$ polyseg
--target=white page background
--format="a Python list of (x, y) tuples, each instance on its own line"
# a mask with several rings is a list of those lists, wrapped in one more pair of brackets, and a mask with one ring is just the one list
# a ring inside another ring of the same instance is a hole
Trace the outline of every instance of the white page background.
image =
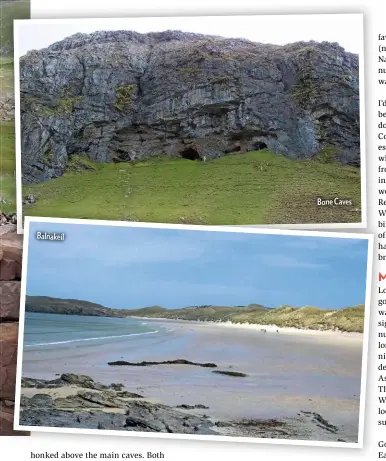
[[(378, 33), (386, 34), (386, 1), (380, 0), (361, 2), (353, 0), (295, 1), (284, 0), (264, 2), (241, 0), (235, 2), (228, 0), (161, 0), (143, 0), (136, 2), (121, 0), (31, 0), (31, 18), (115, 17), (132, 16), (157, 16), (208, 15), (312, 13), (365, 13), (365, 23), (366, 109), (367, 151), (368, 217), (368, 231), (377, 233), (377, 151), (375, 147), (377, 122), (377, 99), (386, 98), (386, 87), (382, 90), (377, 83), (377, 71)], [(237, 460), (257, 460), (268, 458), (273, 461), (285, 458), (296, 461), (324, 461), (328, 458), (343, 461), (362, 459), (378, 459), (378, 441), (386, 438), (386, 427), (377, 427), (377, 338), (376, 291), (375, 287), (378, 271), (386, 272), (385, 263), (380, 263), (374, 257), (373, 297), (373, 306), (371, 319), (367, 387), (364, 449), (329, 448), (256, 444), (210, 442), (126, 437), (40, 433), (34, 433), (29, 437), (0, 438), (0, 457), (5, 460), (16, 459), (26, 460), (31, 459), (31, 453), (58, 452), (85, 453), (89, 451), (96, 453), (132, 453), (163, 452), (166, 460), (220, 459), (224, 461)]]

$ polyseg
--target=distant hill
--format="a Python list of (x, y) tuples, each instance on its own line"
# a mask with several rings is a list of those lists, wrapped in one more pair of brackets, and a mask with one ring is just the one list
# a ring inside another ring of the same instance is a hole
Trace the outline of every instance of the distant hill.
[(86, 301), (70, 299), (65, 299), (41, 296), (26, 296), (26, 312), (53, 313), (53, 314), (74, 315), (95, 316), (108, 317), (122, 317), (124, 316), (119, 310), (107, 308), (99, 304)]
[(260, 305), (252, 304), (244, 307), (220, 306), (196, 307), (190, 307), (172, 310), (168, 309), (158, 312), (150, 313), (146, 309), (130, 310), (128, 315), (135, 316), (153, 318), (161, 317), (168, 319), (198, 321), (232, 322), (241, 324), (245, 323), (265, 325), (275, 325), (279, 327), (290, 327), (303, 329), (324, 330), (336, 330), (350, 332), (363, 332), (364, 326), (364, 305), (360, 305), (339, 310), (327, 310), (309, 306), (303, 307), (294, 307), (286, 306), (275, 308), (267, 308)]
[(50, 313), (68, 315), (100, 316), (105, 317), (140, 317), (157, 319), (157, 318), (194, 321), (229, 322), (243, 324), (275, 325), (282, 328), (288, 327), (317, 330), (333, 330), (351, 332), (363, 332), (364, 326), (364, 305), (360, 305), (337, 310), (320, 309), (312, 306), (300, 307), (283, 306), (276, 308), (268, 308), (258, 304), (252, 304), (245, 306), (192, 306), (179, 309), (167, 309), (160, 306), (153, 306), (137, 309), (111, 309), (95, 303), (80, 300), (64, 299), (41, 296), (27, 296), (26, 303), (26, 312)]

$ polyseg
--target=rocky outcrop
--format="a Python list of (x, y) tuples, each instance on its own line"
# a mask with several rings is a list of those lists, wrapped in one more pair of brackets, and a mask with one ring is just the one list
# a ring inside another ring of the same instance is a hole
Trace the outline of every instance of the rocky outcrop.
[(13, 95), (3, 95), (5, 96), (0, 96), (0, 122), (4, 122), (9, 121), (14, 119), (14, 109), (15, 111), (14, 104), (14, 99)]
[(16, 227), (12, 224), (8, 224), (0, 227), (0, 435), (8, 436), (13, 435), (28, 435), (28, 433), (13, 430), (13, 418), (15, 393), (18, 329), (19, 308), (20, 300), (20, 284), (22, 249), (22, 237), (16, 234)]
[[(14, 225), (18, 224), (17, 223), (17, 216), (15, 212), (6, 213), (4, 212), (0, 212), (0, 225), (1, 227), (5, 226), (5, 228), (0, 230), (0, 238), (3, 233), (8, 233), (9, 231), (14, 229)], [(7, 201), (1, 197), (0, 198), (0, 203), (7, 203)]]
[(130, 161), (160, 155), (169, 155), (188, 159), (213, 158), (232, 153), (265, 148), (292, 158), (306, 158), (314, 156), (325, 146), (335, 146), (335, 156), (341, 163), (359, 165), (359, 81), (358, 56), (347, 52), (336, 43), (301, 42), (283, 46), (260, 44), (241, 39), (231, 39), (172, 31), (144, 34), (128, 31), (108, 31), (89, 34), (77, 34), (40, 51), (32, 51), (20, 59), (21, 140), (23, 183), (38, 183), (62, 175), (71, 156), (83, 155), (96, 162)]
[(100, 391), (111, 389), (118, 391), (121, 391), (124, 386), (123, 384), (116, 384), (114, 383), (108, 386), (102, 384), (94, 381), (92, 378), (86, 375), (82, 375), (71, 373), (64, 373), (58, 378), (54, 380), (49, 380), (26, 378), (22, 378), (22, 384), (21, 382), (23, 388), (35, 388), (39, 389), (56, 388), (72, 385), (84, 388), (85, 389), (90, 389)]
[(21, 277), (22, 257), (22, 237), (16, 234), (16, 225), (9, 224), (1, 227), (0, 228), (0, 277), (2, 281), (8, 281), (15, 280), (20, 281)]
[(333, 425), (318, 413), (300, 410), (295, 417), (276, 419), (241, 419), (221, 421), (211, 414), (211, 408), (201, 404), (181, 404), (174, 407), (148, 400), (144, 396), (118, 389), (123, 385), (106, 385), (96, 382), (89, 376), (66, 373), (54, 380), (45, 380), (25, 377), (22, 381), (22, 394), (20, 404), (20, 422), (22, 426), (32, 426), (95, 429), (127, 431), (205, 435), (217, 435), (304, 440), (345, 441), (355, 442), (352, 437), (348, 440), (343, 439), (344, 428)]
[[(22, 396), (20, 421), (23, 426), (67, 427), (72, 428), (106, 429), (127, 431), (180, 433), (185, 434), (216, 434), (210, 428), (214, 425), (207, 416), (187, 413), (165, 405), (154, 403), (144, 400), (143, 396), (125, 391), (118, 390), (116, 384), (108, 386), (94, 382), (90, 377), (72, 374), (63, 375), (56, 380), (48, 381), (23, 378), (22, 387), (35, 387), (43, 390), (29, 397)], [(55, 397), (47, 392), (54, 385), (56, 389), (56, 395), (60, 395), (59, 388), (71, 385), (75, 393), (61, 397)], [(93, 385), (92, 390), (88, 387), (84, 389), (84, 383)], [(72, 376), (68, 382), (68, 375)]]

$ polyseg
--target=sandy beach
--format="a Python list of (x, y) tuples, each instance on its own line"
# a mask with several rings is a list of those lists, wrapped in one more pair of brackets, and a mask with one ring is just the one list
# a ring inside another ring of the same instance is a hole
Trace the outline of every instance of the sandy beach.
[[(175, 407), (181, 405), (201, 405), (207, 408), (204, 413), (214, 420), (226, 421), (267, 419), (296, 421), (301, 415), (304, 427), (299, 434), (299, 438), (357, 442), (358, 431), (362, 352), (362, 335), (289, 329), (252, 325), (239, 325), (181, 321), (140, 319), (143, 324), (154, 329), (155, 334), (117, 338), (113, 340), (90, 341), (35, 348), (25, 348), (23, 360), (23, 377), (53, 380), (63, 373), (76, 373), (86, 375), (103, 384), (122, 383), (127, 391), (143, 394), (149, 401)], [(157, 362), (181, 359), (202, 363), (214, 362), (219, 370), (243, 373), (244, 377), (222, 375), (201, 367), (181, 365), (129, 366), (111, 366), (107, 363), (121, 360), (130, 362), (153, 361)], [(303, 420), (303, 414), (317, 413), (339, 430), (336, 434)], [(22, 394), (27, 397), (34, 395), (38, 389), (22, 389)], [(50, 390), (53, 395), (63, 397), (60, 392), (73, 392), (68, 389)]]
[(354, 342), (363, 342), (363, 333), (353, 332), (344, 332), (336, 330), (322, 330), (306, 329), (287, 327), (279, 327), (276, 325), (270, 325), (250, 323), (234, 323), (230, 321), (225, 322), (199, 321), (173, 320), (165, 318), (150, 319), (146, 317), (137, 317), (133, 316), (132, 318), (147, 322), (146, 321), (168, 323), (182, 325), (193, 325), (205, 327), (213, 327), (238, 329), (262, 332), (260, 331), (264, 330), (268, 333), (276, 333), (294, 335), (308, 335), (315, 336), (326, 339), (329, 342), (339, 341), (343, 338), (346, 342), (343, 344), (348, 344), (346, 340), (350, 340)]

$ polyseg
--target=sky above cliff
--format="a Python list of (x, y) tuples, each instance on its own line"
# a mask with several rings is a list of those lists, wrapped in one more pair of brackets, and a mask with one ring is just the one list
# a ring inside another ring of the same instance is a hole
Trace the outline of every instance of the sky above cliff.
[[(41, 223), (31, 222), (29, 234), (26, 295), (79, 299), (99, 303), (107, 307), (120, 308), (137, 308), (155, 305), (171, 308), (210, 304), (217, 305), (243, 305), (257, 303), (272, 307), (288, 304), (295, 306), (311, 305), (323, 308), (341, 308), (365, 302), (365, 295), (368, 243), (365, 239), (229, 232), (131, 227), (65, 223)], [(57, 242), (36, 239), (37, 231), (52, 233), (65, 233), (65, 241)]]
[(299, 41), (324, 41), (337, 42), (348, 51), (360, 54), (363, 46), (362, 19), (362, 14), (313, 14), (315, 15), (239, 16), (174, 17), (107, 19), (69, 19), (17, 21), (18, 39), (15, 43), (16, 52), (21, 56), (30, 50), (44, 48), (71, 35), (78, 33), (90, 33), (100, 30), (132, 30), (141, 33), (175, 30), (221, 36), (231, 38), (242, 38), (257, 42), (282, 45)]

